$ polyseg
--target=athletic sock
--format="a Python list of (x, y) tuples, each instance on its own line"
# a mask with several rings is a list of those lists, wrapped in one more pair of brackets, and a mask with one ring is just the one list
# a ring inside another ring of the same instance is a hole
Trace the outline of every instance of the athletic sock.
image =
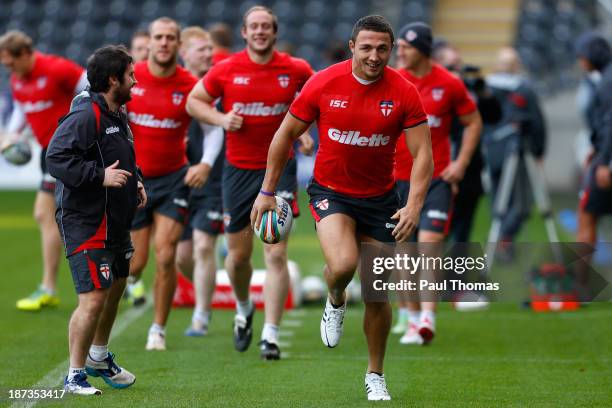
[(399, 320), (400, 322), (404, 322), (408, 321), (409, 315), (409, 311), (407, 308), (401, 307), (399, 309)]
[(279, 332), (279, 326), (267, 323), (265, 323), (263, 327), (261, 338), (266, 341), (270, 343), (278, 344)]
[(132, 285), (138, 282), (139, 281), (139, 277), (138, 276), (130, 275), (127, 278), (127, 283), (128, 285)]
[(55, 290), (52, 290), (46, 287), (42, 284), (39, 286), (39, 290), (40, 290), (47, 294), (51, 296), (54, 296), (55, 294)]
[(253, 306), (251, 299), (249, 299), (245, 301), (237, 301), (236, 305), (237, 307), (237, 313), (245, 318), (251, 313)]
[(423, 310), (421, 314), (421, 319), (422, 321), (429, 320), (429, 321), (431, 324), (431, 326), (435, 327), (435, 312), (430, 310)]
[(196, 321), (201, 323), (206, 326), (209, 324), (211, 312), (210, 311), (206, 311), (194, 310), (193, 316), (192, 317), (192, 321)]
[(74, 367), (70, 367), (68, 373), (68, 382), (69, 382), (78, 374), (83, 373), (81, 374), (86, 374), (85, 369), (85, 367), (80, 367), (78, 368)]
[(150, 328), (149, 330), (149, 334), (155, 333), (159, 333), (160, 334), (165, 335), (165, 327), (155, 323), (153, 323)]
[(89, 350), (89, 356), (95, 361), (102, 361), (107, 358), (108, 354), (108, 345), (94, 345), (92, 344)]
[(421, 317), (421, 311), (414, 311), (408, 310), (408, 320), (409, 324), (418, 327), (420, 323)]

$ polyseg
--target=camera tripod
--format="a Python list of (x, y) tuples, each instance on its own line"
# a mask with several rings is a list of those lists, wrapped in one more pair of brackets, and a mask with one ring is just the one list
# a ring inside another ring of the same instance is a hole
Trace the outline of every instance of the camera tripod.
[[(488, 237), (487, 246), (487, 271), (490, 271), (493, 265), (500, 237), (502, 222), (508, 210), (521, 160), (525, 162), (528, 182), (538, 210), (544, 221), (548, 238), (551, 243), (558, 243), (559, 239), (554, 220), (550, 198), (546, 187), (543, 173), (536, 163), (534, 156), (525, 148), (517, 146), (512, 151), (510, 155), (504, 160), (498, 192), (493, 207), (493, 218)], [(563, 258), (559, 245), (552, 245), (553, 256), (556, 262), (561, 263)]]

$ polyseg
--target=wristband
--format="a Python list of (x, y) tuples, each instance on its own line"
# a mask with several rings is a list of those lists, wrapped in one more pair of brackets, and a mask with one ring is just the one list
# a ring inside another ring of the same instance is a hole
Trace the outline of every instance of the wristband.
[(270, 192), (264, 191), (262, 188), (260, 191), (260, 195), (261, 193), (262, 195), (271, 197), (275, 196), (275, 193), (274, 192)]

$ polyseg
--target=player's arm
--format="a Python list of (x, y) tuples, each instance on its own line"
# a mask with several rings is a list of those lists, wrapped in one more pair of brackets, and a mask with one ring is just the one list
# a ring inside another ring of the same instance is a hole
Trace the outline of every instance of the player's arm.
[(397, 242), (404, 242), (411, 236), (418, 224), (419, 217), (432, 176), (434, 168), (431, 144), (431, 139), (428, 125), (425, 122), (419, 125), (405, 130), (406, 136), (406, 144), (413, 158), (413, 164), (411, 174), (409, 195), (406, 206), (397, 211), (392, 218), (398, 220), (395, 228), (392, 233)]
[(219, 154), (222, 149), (224, 136), (222, 127), (214, 126), (200, 123), (203, 133), (203, 154), (200, 163), (190, 166), (185, 177), (185, 182), (189, 187), (196, 188), (201, 188), (206, 182), (210, 174), (212, 168)]
[(13, 100), (13, 109), (5, 127), (4, 132), (0, 141), (0, 147), (3, 147), (19, 140), (19, 135), (21, 131), (25, 128), (26, 124), (26, 119), (25, 114), (23, 108), (19, 102)]
[(275, 190), (287, 161), (290, 150), (295, 140), (306, 132), (310, 124), (298, 119), (288, 112), (272, 140), (268, 153), (266, 171), (261, 190), (254, 203), (251, 215), (251, 222), (252, 226), (259, 226), (264, 212), (268, 210), (272, 210), (276, 208), (276, 201), (274, 195)]
[(230, 131), (235, 131), (241, 129), (243, 118), (237, 114), (232, 110), (226, 113), (219, 112), (213, 105), (215, 98), (210, 95), (205, 88), (201, 80), (194, 87), (187, 98), (186, 109), (189, 115), (200, 122), (222, 127), (224, 129)]
[(482, 129), (482, 119), (477, 109), (471, 113), (459, 117), (460, 122), (464, 126), (462, 142), (456, 159), (448, 165), (440, 175), (447, 183), (457, 183), (461, 181), (477, 147), (479, 142)]

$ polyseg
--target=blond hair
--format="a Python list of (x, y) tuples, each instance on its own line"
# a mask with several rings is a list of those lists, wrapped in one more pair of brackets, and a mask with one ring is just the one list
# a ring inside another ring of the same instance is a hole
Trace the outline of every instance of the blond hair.
[(21, 56), (23, 52), (30, 54), (33, 52), (33, 41), (29, 36), (22, 32), (18, 30), (10, 30), (0, 37), (0, 51), (7, 51), (11, 56), (16, 57)]

